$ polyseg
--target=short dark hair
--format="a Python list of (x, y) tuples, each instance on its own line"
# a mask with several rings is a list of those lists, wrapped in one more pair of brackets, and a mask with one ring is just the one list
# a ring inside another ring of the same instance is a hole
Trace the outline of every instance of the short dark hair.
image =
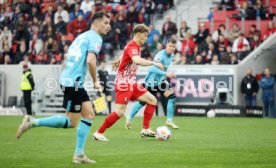
[(110, 17), (106, 14), (101, 12), (98, 12), (94, 14), (91, 20), (92, 25), (96, 20), (103, 19), (104, 17), (108, 18)]
[(176, 44), (177, 42), (178, 41), (174, 38), (170, 38), (167, 42), (167, 45), (169, 43)]
[(134, 34), (141, 33), (149, 33), (149, 29), (148, 26), (147, 26), (144, 24), (138, 24), (134, 26), (133, 31)]

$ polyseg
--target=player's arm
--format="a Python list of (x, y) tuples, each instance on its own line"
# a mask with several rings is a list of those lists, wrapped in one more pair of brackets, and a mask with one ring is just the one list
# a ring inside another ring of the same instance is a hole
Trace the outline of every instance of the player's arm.
[(112, 66), (112, 70), (115, 71), (118, 69), (123, 55), (122, 54), (119, 58), (114, 61)]
[(98, 81), (97, 80), (96, 62), (97, 61), (96, 56), (96, 54), (94, 53), (88, 53), (87, 57), (87, 61), (88, 69), (93, 80), (94, 87), (97, 89), (101, 88), (100, 87), (100, 85)]
[(153, 65), (161, 69), (162, 70), (164, 69), (162, 64), (160, 63), (155, 62), (153, 61), (149, 61), (145, 59), (144, 59), (137, 55), (138, 56), (133, 56), (132, 59), (133, 62), (139, 65), (144, 66), (149, 66)]

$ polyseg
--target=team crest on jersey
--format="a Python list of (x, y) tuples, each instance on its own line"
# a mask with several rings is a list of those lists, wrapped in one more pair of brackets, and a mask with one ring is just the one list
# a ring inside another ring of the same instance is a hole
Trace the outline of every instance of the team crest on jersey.
[(81, 106), (79, 105), (75, 105), (74, 108), (77, 112), (78, 111), (81, 109)]
[(138, 54), (138, 50), (137, 49), (133, 49), (132, 52), (133, 55), (137, 55)]
[(157, 58), (156, 62), (160, 62), (160, 58)]
[(96, 45), (96, 49), (99, 50), (100, 50), (101, 46), (98, 42)]

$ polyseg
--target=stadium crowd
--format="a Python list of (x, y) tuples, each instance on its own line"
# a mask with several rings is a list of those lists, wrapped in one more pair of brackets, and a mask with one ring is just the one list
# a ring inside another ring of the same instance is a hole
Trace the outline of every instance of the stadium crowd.
[[(49, 0), (11, 0), (1, 4), (0, 13), (1, 30), (0, 37), (0, 64), (18, 64), (23, 61), (35, 64), (61, 64), (66, 57), (66, 53), (70, 44), (76, 36), (90, 28), (90, 19), (96, 11), (101, 11), (107, 13), (112, 20), (111, 24), (112, 28), (109, 34), (103, 37), (103, 44), (101, 53), (99, 57), (100, 60), (112, 60), (114, 57), (114, 51), (123, 48), (130, 38), (133, 25), (137, 23), (143, 23), (148, 24), (151, 30), (146, 45), (141, 47), (141, 55), (143, 58), (152, 59), (157, 52), (163, 49), (164, 45), (169, 38), (173, 37), (179, 40), (174, 64), (236, 64), (243, 59), (253, 50), (259, 46), (265, 39), (276, 31), (276, 24), (272, 21), (268, 23), (267, 32), (258, 31), (256, 25), (251, 25), (250, 31), (248, 35), (244, 35), (240, 28), (236, 23), (230, 30), (226, 30), (225, 25), (221, 24), (218, 29), (211, 33), (209, 29), (202, 23), (199, 24), (199, 28), (197, 33), (193, 34), (186, 21), (182, 21), (180, 28), (172, 21), (170, 17), (165, 18), (162, 30), (161, 32), (154, 28), (152, 22), (154, 14), (162, 17), (163, 11), (174, 7), (173, 0), (67, 0), (61, 0), (57, 1)], [(265, 9), (262, 1), (258, 0), (254, 3), (244, 2), (243, 6), (239, 8), (242, 17), (253, 16), (245, 13), (250, 11), (243, 8), (248, 7), (255, 9)], [(226, 1), (222, 0), (220, 6), (226, 6), (228, 10), (237, 10), (236, 7), (229, 6)], [(267, 15), (264, 10), (255, 13), (266, 19)], [(212, 17), (211, 13), (208, 17)]]

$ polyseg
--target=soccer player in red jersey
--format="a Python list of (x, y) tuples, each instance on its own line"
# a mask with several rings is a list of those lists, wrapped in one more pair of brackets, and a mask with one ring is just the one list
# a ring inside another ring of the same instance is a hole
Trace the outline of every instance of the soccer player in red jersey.
[(151, 61), (146, 60), (140, 57), (140, 46), (144, 45), (147, 40), (149, 32), (149, 28), (143, 24), (139, 24), (133, 27), (133, 32), (134, 36), (132, 41), (127, 44), (124, 50), (122, 58), (114, 63), (113, 70), (119, 68), (116, 76), (115, 83), (115, 90), (116, 94), (115, 103), (115, 111), (110, 114), (106, 118), (104, 122), (101, 126), (93, 135), (94, 140), (109, 141), (104, 135), (105, 130), (113, 125), (116, 121), (122, 117), (126, 109), (126, 107), (129, 101), (139, 100), (147, 103), (144, 114), (143, 128), (141, 131), (141, 136), (151, 137), (155, 137), (155, 132), (152, 131), (149, 126), (150, 125), (150, 121), (154, 113), (157, 103), (157, 99), (153, 95), (140, 85), (136, 81), (136, 73), (138, 65), (145, 66), (149, 66), (154, 65), (163, 70), (163, 65), (159, 63)]

